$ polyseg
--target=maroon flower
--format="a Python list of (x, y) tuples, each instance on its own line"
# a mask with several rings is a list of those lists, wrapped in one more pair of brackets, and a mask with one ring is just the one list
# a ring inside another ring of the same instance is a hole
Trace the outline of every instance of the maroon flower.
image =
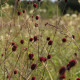
[(59, 79), (62, 80), (66, 78), (64, 74), (62, 75), (61, 76), (60, 74)]
[(38, 27), (38, 25), (39, 24), (35, 23), (35, 27)]
[(77, 53), (74, 53), (75, 56), (77, 56)]
[(25, 10), (23, 10), (23, 13), (25, 13)]
[(71, 67), (75, 66), (77, 62), (76, 59), (72, 59), (69, 63), (70, 68)]
[(47, 57), (47, 59), (50, 59), (51, 57), (50, 53)]
[(30, 42), (33, 41), (33, 38), (30, 38), (29, 40)]
[(2, 58), (4, 55), (5, 54), (1, 54)]
[(7, 78), (10, 79), (10, 75), (7, 75)]
[(20, 43), (23, 44), (24, 42), (24, 40), (21, 40)]
[(14, 70), (14, 74), (17, 74), (17, 70)]
[(37, 8), (37, 4), (35, 2), (33, 5), (34, 8)]
[(39, 60), (40, 58), (40, 62), (44, 62), (48, 59), (45, 57), (40, 57)]
[(75, 35), (72, 35), (72, 38), (75, 39)]
[(16, 51), (17, 47), (17, 45), (13, 45), (12, 50), (12, 51)]
[(80, 80), (80, 78), (75, 79), (78, 80)]
[(67, 40), (68, 39), (64, 38), (63, 37), (62, 42), (66, 42)]
[(53, 41), (51, 40), (49, 40), (48, 45), (52, 45), (53, 43)]
[(64, 66), (60, 68), (59, 73), (61, 75), (63, 75), (65, 73), (66, 69), (66, 67)]
[(35, 80), (35, 76), (34, 78), (33, 76), (31, 80)]
[(36, 36), (34, 36), (34, 41), (37, 41), (38, 39), (38, 37)]
[(65, 0), (66, 4), (68, 1), (69, 0)]
[(47, 37), (47, 41), (51, 40), (50, 39), (50, 37)]
[(35, 63), (31, 65), (31, 70), (34, 70), (36, 68), (37, 64)]
[(33, 59), (34, 54), (29, 54), (29, 58), (30, 60)]
[(36, 16), (36, 20), (40, 19), (39, 18), (39, 16)]
[(30, 4), (30, 1), (28, 1), (27, 4)]
[(19, 17), (21, 14), (21, 12), (19, 10), (17, 14), (18, 14)]
[(12, 46), (16, 44), (14, 43), (13, 41), (11, 44)]
[(40, 2), (42, 0), (37, 0)]

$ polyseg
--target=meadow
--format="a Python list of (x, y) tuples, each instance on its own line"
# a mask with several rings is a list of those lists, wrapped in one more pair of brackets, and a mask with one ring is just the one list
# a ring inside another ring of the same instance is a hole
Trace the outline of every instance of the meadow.
[[(76, 15), (77, 14), (69, 15), (71, 14), (66, 14), (63, 16), (59, 16), (57, 11), (58, 7), (56, 10), (56, 15), (49, 19), (42, 19), (40, 15), (42, 14), (36, 11), (38, 7), (40, 11), (44, 11), (46, 15), (46, 11), (41, 9), (40, 8), (40, 4), (41, 0), (38, 0), (38, 4), (36, 3), (32, 3), (33, 9), (30, 14), (28, 14), (28, 8), (26, 9), (22, 9), (20, 5), (20, 0), (18, 0), (18, 4), (19, 8), (20, 9), (16, 10), (16, 7), (11, 6), (7, 4), (7, 2), (3, 3), (7, 6), (2, 6), (1, 4), (0, 13), (0, 80), (80, 80), (80, 14)], [(65, 5), (67, 4), (68, 0), (65, 0)], [(63, 13), (65, 8), (64, 6)], [(29, 1), (27, 4), (29, 5)], [(14, 10), (14, 11), (11, 10), (15, 9)]]

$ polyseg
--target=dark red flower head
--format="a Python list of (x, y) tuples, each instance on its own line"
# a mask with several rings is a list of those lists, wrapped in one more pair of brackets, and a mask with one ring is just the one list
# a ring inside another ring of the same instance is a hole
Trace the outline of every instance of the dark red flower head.
[(53, 43), (53, 41), (51, 40), (49, 40), (48, 45), (52, 45)]
[(17, 47), (17, 45), (13, 45), (12, 50), (12, 51), (16, 51)]
[(48, 59), (45, 57), (40, 57), (39, 60), (40, 58), (40, 62), (44, 62)]
[(39, 16), (36, 16), (36, 20), (40, 19), (39, 18)]
[(35, 23), (35, 27), (38, 27), (38, 25), (39, 24)]
[(68, 1), (69, 0), (65, 0), (66, 4)]
[(29, 40), (30, 42), (33, 41), (33, 38), (30, 38)]
[(42, 0), (37, 0), (40, 2)]
[(75, 79), (78, 80), (80, 80), (80, 78)]
[(3, 55), (5, 54), (1, 54), (1, 57), (5, 56)]
[(37, 8), (37, 4), (35, 2), (33, 5), (34, 8)]
[(49, 41), (50, 39), (50, 37), (46, 37), (48, 38), (45, 40)]
[(23, 10), (23, 13), (25, 13), (25, 10)]
[(13, 41), (11, 44), (12, 46), (16, 44), (14, 43)]
[(17, 70), (14, 70), (14, 74), (17, 74)]
[(18, 14), (19, 17), (21, 14), (21, 12), (19, 10), (17, 14)]
[(34, 41), (37, 41), (38, 39), (38, 37), (36, 36), (34, 36)]
[(61, 76), (60, 74), (59, 79), (62, 80), (66, 78), (64, 74), (62, 75)]
[(30, 4), (30, 1), (28, 1), (27, 4)]
[(72, 35), (72, 38), (75, 39), (75, 35)]
[(10, 75), (7, 75), (7, 78), (10, 79)]
[(75, 66), (77, 62), (76, 59), (72, 59), (69, 63), (70, 68), (71, 67)]
[(66, 42), (67, 40), (68, 39), (64, 38), (63, 37), (62, 42)]
[(33, 59), (34, 54), (29, 54), (29, 58), (30, 60)]
[(24, 42), (24, 40), (21, 40), (20, 43), (23, 44)]
[(66, 69), (66, 67), (64, 66), (60, 68), (59, 73), (61, 75), (63, 75), (65, 73)]
[(34, 70), (37, 66), (37, 64), (35, 63), (31, 65), (31, 70)]
[(35, 76), (34, 78), (33, 76), (31, 80), (35, 80)]
[(47, 57), (47, 59), (50, 59), (51, 57), (50, 53)]

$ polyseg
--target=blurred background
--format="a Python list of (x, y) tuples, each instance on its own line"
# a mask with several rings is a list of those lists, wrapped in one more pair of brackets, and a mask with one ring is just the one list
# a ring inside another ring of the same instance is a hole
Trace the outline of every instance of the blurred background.
[[(35, 11), (38, 11), (36, 13), (38, 14), (39, 13), (42, 18), (53, 18), (58, 12), (58, 16), (62, 16), (66, 14), (70, 14), (70, 15), (74, 14), (78, 15), (80, 11), (80, 5), (79, 0), (69, 0), (65, 8), (64, 12), (63, 14), (63, 9), (65, 4), (65, 0), (42, 0), (40, 6), (37, 7), (41, 7), (36, 9), (39, 9)], [(17, 6), (18, 2), (17, 0), (7, 0), (8, 3), (8, 4), (5, 4), (4, 3), (6, 0), (1, 0), (2, 7), (5, 7), (7, 5), (8, 8), (8, 5), (11, 6), (13, 6), (13, 10), (14, 10), (15, 4), (15, 2), (17, 2), (16, 7), (17, 10), (20, 10), (20, 8), (25, 9), (26, 9), (28, 14), (32, 14), (33, 8), (32, 4), (36, 2), (36, 3), (39, 4), (39, 3), (37, 3), (37, 1), (38, 0), (33, 0), (33, 3), (32, 0), (21, 0), (21, 4), (19, 8), (19, 6)]]

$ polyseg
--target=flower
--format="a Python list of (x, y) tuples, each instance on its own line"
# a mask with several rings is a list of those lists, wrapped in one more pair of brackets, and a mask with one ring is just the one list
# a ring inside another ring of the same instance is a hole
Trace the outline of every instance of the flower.
[(19, 17), (21, 14), (21, 12), (19, 10), (17, 14), (18, 14)]
[(10, 75), (7, 75), (7, 78), (10, 79)]
[(11, 44), (12, 46), (16, 44), (14, 43), (13, 41)]
[(30, 4), (30, 1), (28, 1), (27, 4)]
[(36, 36), (34, 36), (34, 41), (37, 41), (38, 39), (38, 37)]
[(70, 68), (71, 67), (75, 66), (77, 62), (76, 59), (72, 59), (69, 63)]
[(23, 13), (25, 13), (25, 10), (23, 10)]
[(75, 79), (78, 80), (80, 80), (80, 78)]
[(51, 40), (49, 40), (48, 45), (52, 45), (53, 43), (53, 41)]
[(39, 18), (39, 16), (36, 16), (36, 20), (40, 19)]
[(66, 67), (64, 66), (60, 68), (59, 73), (61, 75), (63, 75), (65, 73), (66, 69)]
[(31, 80), (35, 80), (35, 76), (34, 78), (33, 76)]
[(63, 37), (62, 42), (66, 42), (67, 40), (68, 39), (64, 38)]
[(46, 37), (48, 38), (45, 40), (49, 41), (50, 39), (50, 37)]
[(29, 58), (30, 60), (33, 59), (34, 54), (29, 54)]
[(17, 45), (13, 45), (12, 50), (12, 51), (16, 51), (17, 47)]
[(37, 0), (40, 2), (42, 0)]
[(75, 39), (75, 35), (72, 35), (72, 38)]
[(33, 41), (33, 38), (30, 38), (29, 40), (30, 42)]
[(34, 62), (31, 66), (31, 70), (34, 70), (36, 68), (37, 64), (35, 63)]
[(37, 8), (37, 4), (35, 2), (33, 5), (34, 8)]
[(1, 54), (2, 58), (4, 55), (5, 54)]
[(51, 57), (50, 53), (49, 55), (48, 53), (47, 59), (50, 59)]
[(35, 23), (35, 27), (38, 27), (38, 25), (39, 24)]
[(69, 0), (65, 0), (66, 4), (68, 1)]
[(14, 70), (14, 74), (17, 74), (17, 70)]
[(20, 43), (23, 44), (24, 42), (24, 40), (21, 40)]
[(45, 57), (40, 57), (39, 60), (40, 58), (40, 62), (44, 62), (48, 59)]

